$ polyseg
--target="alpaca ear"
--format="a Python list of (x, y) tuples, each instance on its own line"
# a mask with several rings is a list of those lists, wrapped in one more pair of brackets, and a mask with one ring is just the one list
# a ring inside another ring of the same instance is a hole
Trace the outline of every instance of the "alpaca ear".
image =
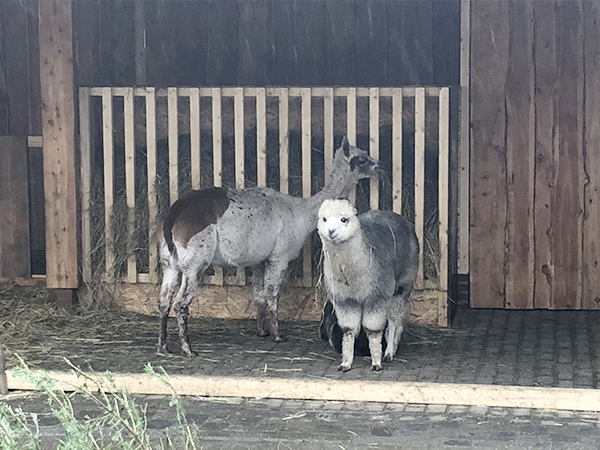
[(350, 157), (350, 150), (348, 141), (346, 136), (344, 136), (342, 142), (342, 146), (343, 152), (346, 157)]

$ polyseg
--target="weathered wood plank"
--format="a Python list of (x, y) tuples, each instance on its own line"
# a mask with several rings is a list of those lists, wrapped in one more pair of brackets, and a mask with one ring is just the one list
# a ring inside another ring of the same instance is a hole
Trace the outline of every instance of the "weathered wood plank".
[(41, 104), (40, 81), (39, 35), (38, 6), (38, 0), (27, 0), (28, 42), (28, 53), (29, 57), (28, 61), (29, 83), (29, 135), (41, 136), (42, 132), (41, 121)]
[(414, 170), (414, 203), (415, 231), (420, 244), (419, 249), (419, 266), (415, 286), (416, 289), (422, 289), (424, 285), (424, 265), (425, 229), (424, 225), (425, 207), (425, 116), (426, 112), (425, 107), (425, 92), (423, 88), (417, 88), (415, 99), (414, 113), (415, 123), (415, 154), (414, 159), (415, 163)]
[(279, 95), (279, 156), (280, 178), (280, 192), (287, 194), (289, 193), (289, 91), (283, 87)]
[(46, 247), (47, 287), (73, 289), (78, 287), (78, 262), (77, 221), (75, 151), (75, 120), (72, 25), (72, 7), (71, 0), (50, 0), (39, 2), (39, 29), (41, 72), (42, 118), (42, 130), (44, 141), (44, 188), (46, 203)]
[(332, 85), (345, 86), (356, 86), (356, 29), (356, 15), (355, 11), (357, 2), (333, 1), (326, 1), (327, 19), (327, 26), (329, 34), (330, 52), (328, 63), (330, 65), (331, 81)]
[(135, 193), (135, 149), (134, 126), (134, 107), (133, 88), (127, 88), (126, 94), (124, 98), (124, 122), (125, 144), (125, 167), (126, 189), (126, 197), (128, 212), (128, 223), (127, 227), (128, 241), (127, 270), (127, 277), (129, 283), (137, 283), (137, 266), (136, 253), (135, 230), (136, 226), (135, 215), (135, 208), (136, 204)]
[(82, 87), (79, 91), (79, 106), (80, 164), (81, 208), (81, 221), (82, 273), (84, 283), (90, 282), (92, 277), (91, 252), (92, 245), (91, 238), (92, 233), (90, 228), (92, 227), (90, 210), (91, 206), (91, 145), (90, 122), (90, 88)]
[(190, 148), (191, 170), (191, 183), (192, 189), (199, 190), (201, 183), (201, 159), (200, 155), (201, 151), (201, 137), (200, 114), (200, 99), (199, 88), (192, 88), (190, 94)]
[[(302, 89), (301, 104), (302, 126), (302, 172), (303, 176), (302, 183), (302, 188), (303, 198), (309, 198), (312, 194), (311, 171), (312, 165), (311, 154), (312, 150), (311, 141), (311, 110), (312, 100), (310, 87)], [(303, 269), (302, 286), (312, 286), (312, 248), (310, 240), (307, 240), (303, 248)]]
[(6, 88), (9, 124), (8, 135), (25, 136), (29, 134), (29, 105), (28, 38), (27, 34), (28, 26), (27, 10), (24, 2), (3, 2), (0, 29), (3, 35), (4, 45), (3, 49), (5, 65), (4, 74), (6, 81)]
[(533, 307), (534, 281), (533, 277), (534, 251), (533, 240), (534, 162), (535, 130), (533, 36), (533, 0), (511, 0), (510, 5), (510, 17), (509, 58), (506, 86), (506, 108), (507, 120), (506, 125), (507, 207), (505, 275), (505, 307), (521, 309)]
[(392, 95), (392, 113), (393, 117), (392, 128), (392, 181), (393, 211), (399, 214), (402, 213), (402, 128), (402, 105), (403, 99), (402, 88), (394, 88)]
[[(346, 100), (347, 130), (346, 132), (348, 141), (350, 145), (356, 146), (357, 128), (357, 97), (356, 88), (348, 88), (348, 91)], [(349, 201), (355, 205), (356, 193), (356, 188), (353, 188), (349, 195)]]
[(147, 82), (146, 51), (146, 36), (147, 32), (146, 27), (146, 3), (142, 0), (134, 0), (134, 29), (135, 51), (134, 57), (135, 69), (135, 86), (144, 86)]
[(270, 29), (265, 24), (265, 20), (268, 16), (269, 8), (269, 2), (248, 0), (248, 1), (237, 2), (239, 18), (237, 35), (238, 39), (238, 59), (237, 83), (241, 86), (253, 85), (264, 86), (272, 84), (273, 74), (273, 52), (270, 40)]
[(172, 204), (179, 198), (179, 150), (178, 113), (178, 97), (177, 88), (173, 87), (168, 87), (168, 94), (167, 102), (168, 108), (168, 140), (169, 162), (169, 189), (170, 203)]
[(504, 275), (506, 208), (505, 109), (506, 76), (508, 62), (509, 4), (503, 0), (471, 2), (471, 112), (471, 143), (470, 264), (471, 305), (475, 307), (504, 307)]
[(148, 212), (148, 219), (149, 227), (148, 231), (149, 243), (149, 282), (156, 282), (158, 278), (158, 226), (157, 222), (158, 218), (158, 202), (156, 189), (157, 165), (156, 130), (156, 97), (154, 88), (146, 88), (145, 102), (146, 114), (146, 138), (147, 170)]
[(0, 211), (2, 211), (2, 220), (0, 220), (0, 276), (13, 278), (30, 276), (29, 245), (30, 247), (29, 230), (28, 188), (27, 171), (27, 145), (25, 136), (0, 136), (0, 195)]
[(265, 88), (257, 88), (256, 101), (256, 135), (257, 143), (257, 186), (266, 187), (267, 169), (267, 143), (266, 139), (267, 135), (266, 114), (266, 93)]
[(328, 88), (325, 92), (323, 97), (324, 107), (324, 158), (325, 182), (328, 182), (330, 176), (332, 171), (334, 155), (335, 151), (334, 146), (334, 101), (333, 88)]
[[(378, 160), (379, 158), (379, 88), (371, 88), (369, 107), (369, 152), (371, 157)], [(370, 179), (370, 206), (372, 210), (379, 209), (379, 176), (375, 176)]]
[(583, 80), (583, 46), (581, 1), (565, 1), (557, 2), (556, 12), (557, 28), (557, 114), (558, 152), (554, 154), (556, 160), (553, 210), (554, 216), (551, 230), (554, 261), (554, 309), (579, 309), (581, 304), (581, 233), (582, 229), (583, 195), (581, 176), (583, 170), (582, 149), (583, 112), (582, 108)]
[(114, 190), (114, 159), (113, 136), (113, 99), (112, 92), (110, 87), (102, 88), (102, 119), (103, 141), (104, 203), (104, 214), (105, 260), (105, 266), (107, 275), (110, 280), (115, 276), (115, 254), (114, 243), (113, 220)]
[[(221, 88), (215, 87), (212, 90), (212, 112), (213, 142), (213, 185), (219, 187), (222, 185), (222, 162), (223, 158), (222, 151), (222, 92)], [(214, 267), (215, 275), (208, 278), (212, 284), (223, 285), (224, 278), (223, 269), (220, 267)]]
[(552, 308), (554, 304), (553, 274), (554, 268), (551, 234), (553, 216), (553, 188), (555, 180), (555, 166), (554, 155), (557, 142), (555, 118), (556, 113), (555, 98), (557, 84), (556, 61), (556, 20), (554, 12), (555, 1), (542, 2), (534, 2), (535, 38), (534, 44), (535, 58), (535, 128), (536, 132), (535, 153), (535, 191), (534, 208), (535, 262), (534, 277), (535, 281), (534, 308)]
[[(440, 91), (439, 104), (439, 127), (438, 136), (439, 166), (438, 181), (439, 229), (438, 233), (439, 247), (439, 275), (438, 286), (441, 291), (448, 291), (448, 225), (449, 219), (448, 215), (449, 201), (449, 143), (450, 99), (449, 88), (444, 88)], [(443, 306), (442, 309), (447, 310)]]
[(294, 13), (294, 49), (296, 53), (297, 61), (296, 69), (297, 75), (297, 85), (331, 85), (331, 79), (328, 61), (330, 55), (327, 17), (326, 12), (326, 1), (318, 0), (307, 2), (299, 0), (293, 3)]
[(274, 78), (272, 84), (283, 86), (297, 85), (297, 76), (296, 72), (297, 60), (297, 56), (294, 47), (294, 36), (293, 32), (294, 22), (293, 1), (282, 2), (276, 1), (270, 2), (269, 17), (269, 21), (271, 26), (272, 34), (270, 38), (272, 43), (274, 57)]
[(583, 9), (585, 41), (584, 53), (585, 71), (585, 120), (586, 126), (584, 140), (584, 173), (586, 180), (584, 191), (583, 244), (582, 302), (581, 307), (585, 309), (600, 309), (600, 151), (600, 50), (598, 46), (600, 39), (600, 4), (596, 2), (583, 2)]
[(355, 2), (354, 6), (356, 18), (356, 26), (352, 31), (360, 30), (361, 37), (356, 36), (356, 85), (363, 86), (388, 86), (387, 56), (388, 52), (388, 16), (386, 7), (389, 2), (368, 0)]
[(239, 20), (237, 2), (225, 2), (217, 0), (209, 0), (206, 19), (211, 25), (210, 32), (207, 33), (207, 54), (206, 77), (206, 85), (219, 86), (228, 86), (235, 85), (237, 80), (238, 44), (237, 32)]

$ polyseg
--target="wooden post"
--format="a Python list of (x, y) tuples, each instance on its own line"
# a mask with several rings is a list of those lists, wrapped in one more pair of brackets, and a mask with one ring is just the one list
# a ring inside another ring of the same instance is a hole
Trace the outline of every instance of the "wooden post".
[(48, 288), (65, 289), (78, 289), (78, 245), (76, 183), (74, 82), (72, 36), (72, 0), (45, 0), (39, 2), (40, 76), (41, 81), (43, 149), (44, 163), (44, 186), (46, 221), (46, 280)]

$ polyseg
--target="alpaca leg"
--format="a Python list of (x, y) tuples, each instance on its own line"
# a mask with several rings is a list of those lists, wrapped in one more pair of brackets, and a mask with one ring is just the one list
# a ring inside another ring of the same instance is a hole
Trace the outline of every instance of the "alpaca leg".
[(267, 312), (267, 307), (266, 302), (261, 302), (264, 288), (264, 263), (262, 263), (257, 266), (253, 267), (253, 290), (254, 296), (257, 306), (257, 335), (261, 337), (265, 337), (269, 335), (269, 331), (265, 323)]
[(371, 355), (371, 371), (380, 371), (383, 369), (381, 361), (382, 361), (382, 342), (383, 332), (382, 330), (376, 331), (368, 330), (367, 328), (366, 332), (368, 339), (369, 344), (369, 348)]
[(188, 331), (189, 307), (197, 292), (198, 284), (196, 273), (192, 274), (183, 274), (182, 279), (181, 286), (173, 307), (175, 311), (177, 319), (180, 343), (181, 345), (181, 353), (185, 356), (192, 356), (197, 354), (191, 350), (191, 346)]
[(343, 333), (342, 342), (342, 361), (336, 370), (346, 372), (351, 370), (354, 358), (354, 350), (356, 337), (360, 331), (361, 323), (361, 312), (359, 309), (351, 308), (339, 308), (336, 306), (336, 312), (338, 319), (338, 323)]
[(178, 284), (179, 272), (168, 264), (168, 262), (163, 262), (163, 277), (158, 306), (160, 317), (159, 334), (157, 348), (158, 353), (170, 353), (166, 343), (167, 339), (167, 323), (169, 314), (171, 307), (171, 300)]
[(369, 308), (363, 312), (362, 326), (366, 333), (368, 339), (370, 354), (371, 352), (371, 371), (378, 371), (382, 370), (382, 366), (381, 362), (382, 358), (382, 342), (383, 332), (387, 319), (387, 311), (380, 306), (378, 307)]
[[(279, 292), (284, 279), (287, 266), (287, 261), (284, 263), (266, 261), (264, 268), (263, 287), (256, 298), (259, 313), (263, 323), (262, 325), (263, 331), (267, 330), (273, 337), (276, 342), (280, 342), (285, 340), (284, 336), (280, 334), (278, 325), (277, 308)], [(260, 330), (261, 325), (258, 325)]]
[(386, 336), (387, 346), (384, 355), (384, 359), (387, 363), (392, 361), (396, 353), (403, 333), (405, 320), (410, 308), (409, 300), (412, 290), (409, 288), (404, 288), (401, 294), (394, 297), (393, 305), (388, 316), (388, 331)]

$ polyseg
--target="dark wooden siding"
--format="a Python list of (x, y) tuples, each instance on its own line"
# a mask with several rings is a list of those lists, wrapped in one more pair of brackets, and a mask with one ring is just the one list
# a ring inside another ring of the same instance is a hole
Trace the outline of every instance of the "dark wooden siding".
[(600, 195), (599, 183), (600, 145), (599, 57), (600, 9), (597, 2), (577, 0), (550, 1), (534, 0), (491, 1), (473, 0), (471, 14), (472, 25), (471, 48), (471, 229), (470, 256), (471, 298), (473, 306), (508, 308), (600, 309), (600, 275), (599, 270), (600, 236), (598, 232)]
[[(297, 0), (181, 1), (81, 0), (74, 3), (74, 23), (79, 86), (125, 86), (145, 84), (156, 86), (193, 85), (298, 85), (321, 86), (336, 85), (383, 86), (418, 85), (457, 85), (459, 76), (460, 0), (428, 1), (367, 0), (363, 1)], [(140, 52), (135, 51), (136, 37), (147, 46)]]

